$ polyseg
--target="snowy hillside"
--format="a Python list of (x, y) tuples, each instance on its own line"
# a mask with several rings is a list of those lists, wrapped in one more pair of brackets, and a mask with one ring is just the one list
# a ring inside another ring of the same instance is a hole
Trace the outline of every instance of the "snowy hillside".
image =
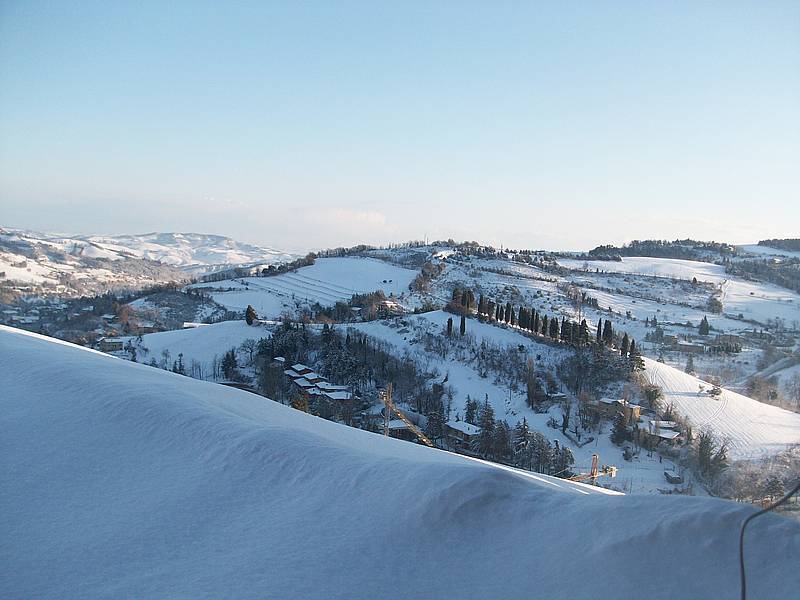
[(399, 297), (408, 292), (408, 286), (418, 272), (371, 258), (324, 258), (316, 260), (314, 264), (289, 273), (268, 277), (253, 277), (193, 285), (192, 288), (204, 288), (210, 291), (214, 301), (234, 311), (242, 311), (251, 304), (259, 315), (265, 317), (278, 317), (285, 311), (294, 312), (300, 308), (318, 303), (322, 306), (332, 306), (338, 301), (347, 301), (354, 295), (382, 290), (388, 296)]
[(248, 264), (262, 264), (266, 265), (294, 260), (296, 255), (271, 248), (242, 243), (224, 236), (193, 233), (151, 233), (139, 235), (90, 236), (82, 238), (100, 248), (113, 252), (130, 255), (179, 267), (184, 270), (197, 273), (209, 272), (232, 266)]
[[(5, 476), (0, 502), (0, 596), (11, 598), (162, 597), (311, 598), (466, 598), (731, 597), (738, 593), (737, 537), (739, 522), (755, 509), (746, 505), (702, 498), (613, 496), (598, 489), (491, 465), (345, 427), (303, 414), (255, 395), (194, 380), (4, 327), (0, 329), (0, 368), (5, 375), (0, 403), (0, 469)], [(800, 582), (794, 559), (800, 552), (800, 525), (769, 514), (754, 523), (748, 533), (748, 583), (752, 598), (791, 597)]]
[(149, 364), (152, 360), (169, 365), (181, 355), (187, 372), (200, 379), (207, 379), (212, 377), (212, 364), (216, 358), (218, 361), (227, 350), (238, 347), (247, 340), (257, 341), (271, 336), (270, 332), (262, 326), (249, 326), (243, 321), (228, 321), (186, 329), (147, 334), (138, 339), (130, 338), (136, 353), (136, 361)]
[(699, 281), (713, 283), (719, 288), (721, 301), (725, 313), (764, 323), (777, 317), (789, 322), (800, 321), (800, 295), (784, 288), (771, 284), (746, 280), (726, 274), (724, 266), (703, 262), (686, 260), (642, 257), (626, 257), (621, 261), (585, 261), (574, 259), (559, 259), (558, 264), (573, 269), (611, 273), (640, 275), (689, 280), (695, 278)]
[(142, 287), (167, 282), (179, 282), (187, 279), (186, 273), (172, 266), (140, 258), (116, 249), (103, 247), (85, 239), (33, 233), (0, 228), (0, 281), (10, 288), (29, 295), (46, 295), (57, 294), (67, 296), (101, 293), (111, 290)]
[(0, 279), (27, 293), (74, 295), (89, 293), (103, 293), (109, 289), (142, 287), (159, 283), (186, 280), (190, 274), (203, 274), (242, 265), (267, 265), (294, 260), (296, 255), (269, 248), (242, 243), (223, 236), (191, 233), (154, 233), (139, 235), (105, 236), (68, 236), (0, 228)]
[(700, 390), (700, 385), (706, 390), (712, 388), (709, 384), (670, 366), (645, 358), (646, 375), (651, 382), (664, 388), (664, 403), (674, 403), (679, 413), (689, 418), (696, 429), (708, 427), (730, 443), (732, 459), (758, 458), (779, 452), (789, 446), (800, 444), (800, 414), (762, 403), (732, 391), (723, 389), (721, 396), (717, 399)]

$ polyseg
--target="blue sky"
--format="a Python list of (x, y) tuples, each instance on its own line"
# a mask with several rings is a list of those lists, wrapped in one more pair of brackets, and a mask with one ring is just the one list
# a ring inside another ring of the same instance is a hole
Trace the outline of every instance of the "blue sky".
[(77, 233), (129, 233), (158, 230), (221, 233), (247, 241), (293, 249), (442, 237), (477, 240), (515, 247), (584, 248), (643, 237), (723, 239), (736, 242), (800, 235), (800, 2), (500, 2), (304, 2), (5, 2), (0, 3), (0, 225)]

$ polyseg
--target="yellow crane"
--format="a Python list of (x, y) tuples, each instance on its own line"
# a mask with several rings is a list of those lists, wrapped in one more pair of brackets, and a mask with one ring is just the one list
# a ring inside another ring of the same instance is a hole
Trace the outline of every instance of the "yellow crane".
[(616, 477), (617, 468), (614, 466), (604, 465), (599, 468), (599, 456), (596, 454), (592, 454), (592, 465), (589, 473), (581, 473), (569, 478), (572, 481), (581, 481), (590, 480), (592, 485), (596, 485), (598, 477), (603, 476)]
[(390, 383), (386, 389), (379, 392), (379, 397), (385, 403), (384, 420), (384, 435), (389, 436), (389, 421), (390, 423), (392, 412), (415, 434), (420, 441), (431, 448), (435, 447), (434, 443), (425, 435), (419, 427), (415, 424), (399, 409), (394, 405), (392, 397), (392, 386)]

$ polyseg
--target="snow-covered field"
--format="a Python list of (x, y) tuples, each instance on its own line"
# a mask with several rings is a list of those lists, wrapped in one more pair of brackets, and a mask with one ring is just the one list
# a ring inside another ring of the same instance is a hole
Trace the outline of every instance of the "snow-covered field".
[[(0, 369), (4, 375), (0, 409), (0, 468), (4, 482), (0, 500), (0, 596), (10, 598), (165, 597), (306, 598), (624, 598), (731, 598), (738, 593), (737, 535), (739, 523), (756, 509), (747, 505), (706, 498), (610, 495), (599, 489), (496, 466), (345, 427), (295, 411), (252, 394), (187, 378), (0, 326)], [(751, 598), (792, 597), (800, 584), (794, 558), (800, 553), (800, 524), (767, 514), (748, 529), (747, 562)]]
[(286, 310), (293, 311), (300, 307), (315, 303), (325, 306), (332, 306), (338, 301), (347, 301), (355, 294), (373, 292), (381, 289), (386, 295), (398, 297), (408, 292), (408, 286), (418, 272), (393, 265), (377, 259), (348, 257), (316, 259), (315, 264), (301, 268), (293, 272), (270, 277), (255, 277), (192, 285), (197, 288), (225, 289), (212, 294), (214, 301), (234, 311), (241, 311), (251, 304), (258, 314), (265, 317), (276, 317)]
[(181, 353), (187, 372), (193, 360), (198, 363), (206, 377), (211, 377), (211, 365), (215, 358), (220, 360), (225, 352), (233, 348), (237, 348), (246, 340), (257, 340), (271, 337), (271, 332), (261, 325), (249, 326), (243, 321), (229, 321), (206, 325), (194, 328), (147, 334), (142, 337), (140, 343), (134, 337), (132, 341), (135, 345), (138, 362), (149, 363), (153, 358), (159, 363), (164, 357), (164, 351), (169, 353), (168, 363), (171, 364)]
[(689, 418), (697, 430), (708, 427), (720, 437), (730, 442), (730, 455), (732, 459), (758, 458), (774, 454), (790, 446), (800, 444), (800, 414), (762, 403), (732, 391), (723, 389), (722, 395), (717, 399), (700, 392), (700, 384), (708, 391), (711, 385), (673, 367), (646, 358), (646, 375), (651, 382), (662, 387), (664, 391), (664, 403), (674, 403), (678, 411)]
[(739, 249), (757, 255), (767, 257), (777, 257), (800, 258), (800, 252), (769, 247), (756, 244), (751, 244), (747, 245), (738, 246)]
[(571, 269), (595, 271), (647, 275), (690, 280), (695, 277), (700, 281), (719, 283), (728, 278), (724, 266), (705, 262), (677, 259), (642, 257), (623, 257), (622, 261), (588, 261), (576, 259), (558, 259), (558, 264)]
[(724, 266), (704, 262), (676, 259), (640, 257), (624, 257), (622, 261), (585, 261), (574, 259), (558, 259), (559, 264), (570, 269), (641, 275), (650, 275), (662, 277), (689, 280), (696, 277), (698, 281), (713, 283), (720, 287), (724, 313), (731, 315), (738, 316), (764, 324), (778, 317), (789, 323), (800, 320), (800, 295), (784, 288), (772, 284), (749, 281), (726, 274)]

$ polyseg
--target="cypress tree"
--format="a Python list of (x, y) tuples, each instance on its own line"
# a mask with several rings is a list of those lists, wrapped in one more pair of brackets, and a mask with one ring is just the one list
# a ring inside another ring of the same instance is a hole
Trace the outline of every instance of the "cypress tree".
[(629, 338), (627, 333), (625, 333), (622, 340), (620, 350), (621, 356), (626, 357), (628, 354), (630, 345)]
[(460, 336), (464, 336), (466, 332), (466, 320), (465, 315), (461, 315), (460, 328)]
[(510, 322), (512, 310), (512, 306), (510, 302), (507, 302), (506, 305), (504, 315), (504, 320), (507, 324)]
[(448, 337), (452, 336), (453, 322), (453, 321), (452, 317), (449, 317), (447, 321), (447, 335)]
[(700, 323), (698, 333), (704, 336), (708, 335), (710, 331), (710, 326), (706, 316), (704, 316)]
[(538, 311), (535, 311), (534, 315), (533, 324), (533, 330), (535, 333), (539, 333), (540, 329), (540, 316)]
[(603, 343), (610, 346), (613, 342), (613, 331), (611, 322), (609, 320), (605, 320), (603, 331), (602, 338)]
[(602, 333), (603, 329), (602, 324), (602, 318), (598, 320), (596, 336), (597, 340), (596, 340), (598, 345), (603, 343), (602, 342)]
[(550, 321), (549, 332), (550, 337), (557, 340), (559, 333), (559, 326), (557, 318), (553, 317)]
[(542, 326), (541, 331), (542, 335), (547, 335), (548, 333), (548, 317), (549, 316), (545, 315), (542, 318)]

